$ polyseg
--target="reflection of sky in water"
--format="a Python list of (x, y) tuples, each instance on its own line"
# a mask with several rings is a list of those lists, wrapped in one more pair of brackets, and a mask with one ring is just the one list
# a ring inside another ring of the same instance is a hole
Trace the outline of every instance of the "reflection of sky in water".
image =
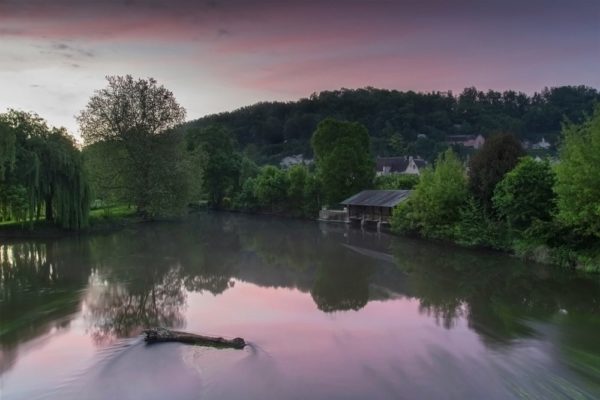
[[(594, 295), (597, 283), (587, 280), (560, 280), (563, 275), (531, 265), (517, 273), (509, 272), (517, 261), (495, 255), (455, 251), (421, 243), (333, 228), (322, 234), (314, 224), (287, 221), (283, 227), (279, 222), (241, 217), (203, 217), (201, 225), (174, 225), (83, 240), (52, 242), (28, 248), (2, 244), (2, 319), (0, 385), (3, 399), (58, 398), (64, 399), (101, 398), (257, 398), (516, 398), (525, 394), (542, 399), (600, 395), (600, 382), (589, 373), (600, 353), (595, 343)], [(252, 344), (241, 352), (172, 344), (147, 346), (135, 335), (146, 325), (178, 326), (192, 332), (245, 338)], [(493, 279), (486, 281), (469, 269), (474, 260), (489, 266)], [(403, 273), (381, 255), (394, 253)], [(587, 364), (572, 355), (583, 352), (593, 361)], [(436, 270), (441, 254), (447, 254), (443, 270)], [(27, 255), (17, 263), (15, 254)]]

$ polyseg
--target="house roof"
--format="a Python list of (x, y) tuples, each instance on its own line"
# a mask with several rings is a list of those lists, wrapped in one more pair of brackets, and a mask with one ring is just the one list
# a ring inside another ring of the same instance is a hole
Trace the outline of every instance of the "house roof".
[(411, 193), (411, 190), (364, 190), (359, 193), (354, 195), (343, 201), (339, 204), (346, 205), (370, 206), (383, 207), (393, 207), (408, 198)]
[[(376, 171), (382, 171), (386, 167), (390, 168), (390, 172), (404, 172), (408, 168), (409, 162), (409, 157), (403, 156), (398, 157), (378, 157), (376, 160)], [(413, 160), (418, 168), (423, 168), (427, 165), (426, 161), (418, 157), (414, 157)]]
[(377, 171), (382, 171), (384, 167), (389, 167), (391, 172), (403, 172), (407, 169), (409, 161), (407, 157), (381, 157), (376, 159), (376, 165)]

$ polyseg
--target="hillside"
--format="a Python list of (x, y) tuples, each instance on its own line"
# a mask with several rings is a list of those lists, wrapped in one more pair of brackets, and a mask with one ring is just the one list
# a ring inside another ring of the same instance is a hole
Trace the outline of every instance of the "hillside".
[(264, 102), (241, 108), (234, 111), (211, 115), (187, 123), (187, 127), (202, 127), (214, 124), (223, 125), (231, 131), (246, 154), (260, 163), (278, 163), (284, 156), (301, 153), (311, 156), (310, 138), (318, 122), (327, 117), (360, 122), (368, 128), (371, 138), (373, 153), (377, 155), (395, 155), (400, 152), (418, 155), (430, 159), (441, 149), (445, 147), (443, 143), (448, 135), (466, 135), (481, 134), (485, 136), (498, 132), (512, 132), (522, 140), (536, 142), (543, 138), (555, 146), (558, 139), (563, 121), (581, 122), (585, 114), (590, 114), (596, 102), (600, 101), (600, 92), (596, 89), (584, 86), (563, 86), (544, 89), (531, 95), (514, 91), (480, 91), (475, 88), (467, 88), (457, 96), (447, 92), (415, 93), (372, 88), (326, 91), (292, 102)]

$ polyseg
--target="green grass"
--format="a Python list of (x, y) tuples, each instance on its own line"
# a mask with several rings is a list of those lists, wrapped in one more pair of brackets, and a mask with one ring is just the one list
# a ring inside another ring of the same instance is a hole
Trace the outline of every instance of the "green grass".
[[(108, 225), (126, 220), (136, 216), (135, 208), (124, 205), (119, 205), (110, 207), (91, 210), (89, 216), (89, 224), (91, 228), (99, 225)], [(57, 228), (54, 224), (46, 222), (45, 219), (41, 219), (33, 223), (31, 228), (27, 222), (21, 222), (12, 220), (8, 221), (0, 221), (0, 230), (14, 231), (17, 230), (36, 230), (50, 228)]]
[(124, 205), (111, 206), (113, 207), (95, 209), (90, 211), (89, 220), (89, 225), (92, 227), (105, 224), (115, 223), (136, 217), (136, 212), (135, 208)]
[[(0, 229), (29, 229), (29, 225), (28, 222), (21, 222), (13, 220), (8, 220), (10, 221), (0, 221)], [(35, 221), (33, 224), (33, 228), (40, 227), (52, 226), (53, 225), (48, 223), (43, 219), (38, 220), (40, 221)]]

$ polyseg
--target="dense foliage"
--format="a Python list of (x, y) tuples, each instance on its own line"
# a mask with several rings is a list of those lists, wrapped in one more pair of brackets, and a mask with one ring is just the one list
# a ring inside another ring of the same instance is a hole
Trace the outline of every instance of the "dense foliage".
[(318, 176), (323, 184), (324, 200), (333, 205), (362, 190), (371, 187), (375, 173), (374, 169), (375, 165), (369, 149), (369, 136), (365, 127), (357, 123), (339, 121), (329, 118), (319, 124), (311, 140), (314, 152)]
[[(138, 212), (146, 218), (179, 213), (188, 202), (190, 190), (188, 173), (192, 169), (184, 162), (187, 156), (182, 136), (171, 129), (184, 121), (185, 111), (176, 101), (172, 93), (151, 78), (134, 80), (130, 75), (124, 76), (107, 77), (108, 84), (106, 88), (96, 91), (78, 118), (83, 138), (87, 146), (104, 143), (88, 153), (93, 163), (110, 163), (109, 173), (117, 178), (113, 181), (123, 186), (118, 188), (118, 194), (105, 194), (106, 186), (98, 185), (98, 191), (108, 197), (122, 197), (127, 203), (135, 205)], [(102, 176), (105, 172), (99, 171), (100, 176), (93, 177), (93, 182), (106, 182), (107, 176)]]
[(600, 271), (599, 219), (600, 195), (600, 108), (592, 117), (580, 124), (570, 124), (565, 127), (561, 156), (554, 168), (549, 161), (529, 157), (517, 158), (521, 153), (519, 142), (509, 135), (498, 135), (491, 138), (473, 158), (467, 183), (466, 171), (449, 149), (436, 163), (435, 167), (426, 169), (410, 198), (394, 210), (392, 226), (395, 231), (416, 233), (422, 236), (448, 240), (470, 246), (478, 246), (511, 251), (525, 258)]
[(519, 229), (524, 229), (530, 226), (536, 220), (549, 221), (554, 213), (555, 209), (555, 198), (553, 190), (555, 179), (554, 174), (548, 161), (537, 161), (529, 157), (522, 159), (516, 167), (505, 175), (495, 188), (493, 199), (494, 206), (499, 216), (507, 221), (512, 228)]
[[(543, 137), (553, 145), (559, 140), (562, 122), (566, 119), (579, 124), (593, 109), (595, 102), (600, 101), (600, 94), (596, 89), (583, 86), (565, 86), (546, 89), (532, 95), (513, 91), (481, 91), (470, 87), (457, 95), (447, 92), (420, 93), (370, 88), (326, 91), (295, 102), (282, 103), (278, 102), (260, 103), (233, 111), (209, 116), (190, 122), (189, 126), (202, 127), (218, 124), (230, 130), (241, 147), (258, 163), (278, 163), (284, 156), (301, 153), (311, 156), (310, 138), (321, 120), (330, 117), (340, 120), (357, 122), (365, 126), (370, 134), (373, 153), (380, 156), (409, 154), (421, 156), (429, 160), (434, 160), (439, 152), (445, 150), (443, 143), (448, 135), (471, 134), (482, 134), (486, 136), (500, 132), (512, 132), (521, 140), (536, 142)], [(418, 138), (419, 134), (427, 136)]]
[(389, 174), (375, 177), (375, 188), (382, 190), (410, 190), (414, 188), (420, 180), (420, 176), (415, 174)]
[(203, 181), (202, 187), (210, 205), (216, 208), (220, 208), (225, 198), (233, 196), (233, 192), (237, 190), (239, 182), (241, 165), (240, 166), (241, 158), (235, 147), (235, 143), (230, 133), (221, 127), (217, 126), (212, 126), (202, 129), (192, 129), (187, 132), (188, 149), (204, 155), (200, 164), (201, 174)]
[(557, 181), (556, 190), (558, 197), (559, 218), (562, 223), (579, 231), (584, 234), (594, 235), (600, 239), (600, 105), (591, 118), (580, 125), (568, 125), (565, 130), (564, 143), (560, 151), (561, 161), (556, 169), (557, 175)]
[(453, 237), (453, 231), (460, 215), (460, 208), (464, 205), (468, 195), (467, 184), (462, 164), (451, 149), (439, 156), (433, 168), (429, 167), (424, 170), (418, 183), (409, 199), (396, 208), (393, 215), (393, 224), (396, 230), (403, 231), (416, 232), (426, 237), (449, 238)]
[(255, 176), (247, 179), (234, 199), (232, 207), (235, 210), (285, 215), (296, 217), (314, 218), (320, 207), (320, 185), (315, 173), (310, 171), (306, 166), (296, 165), (286, 170), (270, 165), (261, 167)]
[(478, 201), (489, 211), (492, 207), (492, 197), (496, 186), (508, 171), (515, 167), (519, 160), (524, 154), (521, 144), (517, 138), (513, 135), (504, 133), (492, 135), (478, 152), (474, 154), (469, 163), (469, 183), (471, 191)]
[(65, 128), (49, 128), (44, 120), (34, 114), (11, 110), (0, 116), (0, 220), (13, 220), (26, 222), (30, 225), (44, 216), (46, 221), (68, 229), (79, 229), (87, 226), (90, 197), (88, 185), (84, 171), (82, 157), (73, 140), (66, 132)]

